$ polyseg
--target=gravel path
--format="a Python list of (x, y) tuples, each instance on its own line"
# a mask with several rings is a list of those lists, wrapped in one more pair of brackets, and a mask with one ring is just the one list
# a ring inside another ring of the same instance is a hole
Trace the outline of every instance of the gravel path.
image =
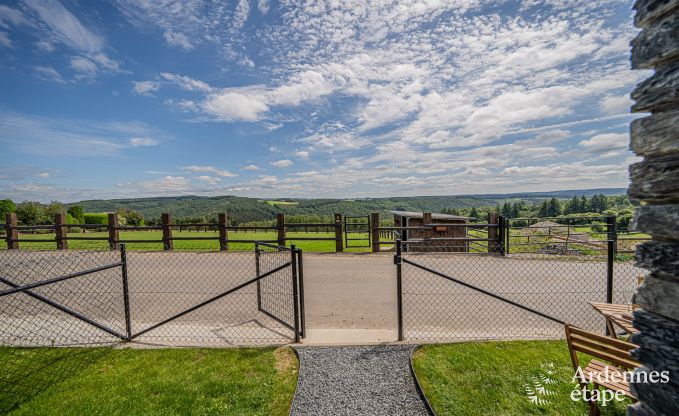
[(321, 416), (326, 415), (429, 415), (424, 403), (420, 397), (410, 372), (409, 363), (411, 346), (403, 345), (380, 345), (375, 346), (303, 347), (296, 347), (300, 360), (300, 369), (297, 390), (293, 401), (291, 414), (296, 416), (307, 415)]

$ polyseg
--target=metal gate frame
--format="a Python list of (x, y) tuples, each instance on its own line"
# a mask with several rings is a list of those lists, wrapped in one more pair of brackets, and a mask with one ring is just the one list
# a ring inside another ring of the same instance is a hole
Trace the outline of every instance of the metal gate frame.
[[(348, 248), (362, 248), (371, 247), (372, 242), (370, 237), (371, 227), (371, 219), (370, 215), (366, 215), (362, 216), (344, 216), (344, 223), (345, 245)], [(362, 228), (359, 227), (365, 227), (366, 238), (350, 238), (349, 234), (353, 233), (362, 232)], [(350, 245), (350, 241), (367, 241), (367, 245)], [(367, 219), (367, 222), (363, 222), (355, 223), (348, 222), (349, 219)], [(358, 229), (350, 230), (351, 227), (360, 228)]]
[[(256, 276), (251, 279), (171, 316), (159, 322), (136, 333), (132, 333), (132, 319), (130, 311), (127, 259), (127, 253), (125, 244), (120, 244), (120, 261), (98, 267), (24, 285), (17, 284), (0, 275), (0, 282), (11, 287), (0, 292), (0, 298), (21, 292), (77, 319), (118, 338), (123, 341), (131, 341), (149, 332), (252, 284), (257, 284), (258, 310), (294, 331), (294, 343), (305, 337), (303, 267), (302, 250), (297, 248), (293, 245), (289, 248), (255, 241)], [(121, 267), (121, 273), (123, 292), (123, 302), (125, 321), (125, 335), (80, 313), (31, 290), (40, 287), (103, 271), (117, 267)], [(261, 308), (261, 298), (260, 283), (263, 279), (289, 267), (291, 271), (293, 294), (293, 323), (289, 323), (269, 312)], [(261, 275), (259, 259), (260, 246), (265, 246), (277, 249), (281, 251), (289, 251), (291, 255), (289, 261), (266, 272)]]
[[(306, 334), (305, 319), (303, 273), (303, 265), (302, 250), (293, 245), (289, 248), (282, 246), (277, 246), (269, 243), (255, 242), (256, 273), (257, 307), (259, 311), (277, 322), (294, 331), (295, 337), (295, 342), (299, 342), (300, 338), (305, 338)], [(291, 259), (287, 264), (292, 268), (293, 306), (293, 323), (286, 322), (284, 318), (276, 316), (274, 311), (268, 311), (263, 305), (262, 299), (263, 293), (261, 287), (261, 282), (263, 278), (281, 269), (278, 268), (261, 275), (261, 247), (275, 248), (284, 251), (290, 251)]]
[[(525, 305), (511, 300), (499, 295), (445, 274), (418, 263), (403, 258), (402, 253), (403, 244), (408, 243), (399, 239), (396, 242), (396, 251), (394, 257), (394, 263), (396, 267), (397, 289), (398, 341), (404, 341), (403, 308), (402, 264), (410, 265), (442, 278), (463, 286), (524, 310), (562, 325), (566, 325), (566, 322)], [(607, 292), (611, 291), (607, 287)]]

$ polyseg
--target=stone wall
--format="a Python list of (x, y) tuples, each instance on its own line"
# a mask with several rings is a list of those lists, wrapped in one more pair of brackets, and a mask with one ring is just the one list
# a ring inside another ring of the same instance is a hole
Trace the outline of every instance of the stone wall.
[(635, 103), (631, 109), (636, 112), (651, 112), (650, 116), (635, 120), (631, 127), (631, 149), (644, 160), (630, 167), (631, 182), (629, 195), (646, 203), (636, 213), (633, 227), (652, 235), (653, 240), (638, 247), (636, 254), (637, 263), (650, 271), (634, 300), (643, 308), (634, 314), (634, 325), (642, 332), (631, 339), (641, 347), (633, 353), (647, 370), (670, 371), (670, 384), (636, 384), (631, 387), (641, 401), (629, 408), (629, 415), (679, 415), (679, 0), (637, 0), (635, 7), (635, 25), (642, 30), (632, 42), (632, 68), (637, 69), (655, 69), (654, 75), (638, 85), (632, 93)]

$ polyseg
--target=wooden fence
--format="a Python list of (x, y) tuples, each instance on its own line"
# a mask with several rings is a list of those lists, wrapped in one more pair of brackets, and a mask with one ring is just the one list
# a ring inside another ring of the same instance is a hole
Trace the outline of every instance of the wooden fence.
[[(335, 241), (335, 252), (342, 252), (344, 248), (342, 234), (343, 218), (342, 214), (335, 213), (333, 223), (285, 223), (285, 214), (279, 213), (276, 218), (276, 226), (229, 226), (226, 212), (218, 214), (217, 223), (185, 224), (173, 224), (170, 213), (162, 213), (161, 218), (161, 225), (153, 226), (121, 226), (116, 215), (112, 213), (108, 214), (108, 224), (67, 224), (65, 213), (56, 214), (54, 224), (48, 225), (18, 225), (16, 214), (11, 213), (6, 215), (6, 222), (4, 226), (7, 249), (18, 249), (23, 244), (54, 242), (58, 250), (68, 249), (69, 241), (107, 241), (110, 249), (117, 249), (121, 243), (162, 243), (164, 250), (173, 250), (174, 242), (180, 240), (218, 240), (220, 251), (229, 251), (229, 243), (253, 243), (255, 240), (235, 239), (229, 238), (229, 232), (258, 231), (270, 231), (276, 233), (276, 240), (257, 240), (266, 243), (276, 243), (283, 246), (289, 241)], [(120, 231), (162, 231), (162, 239), (120, 239)], [(300, 229), (306, 231), (310, 229), (332, 230), (334, 237), (288, 237), (286, 232)], [(216, 230), (219, 235), (214, 237), (208, 236), (173, 236), (173, 230), (192, 229)], [(75, 236), (68, 234), (71, 229), (102, 231), (109, 233), (107, 237), (88, 236), (84, 235)], [(53, 238), (47, 239), (21, 238), (20, 232), (41, 232), (54, 234)]]

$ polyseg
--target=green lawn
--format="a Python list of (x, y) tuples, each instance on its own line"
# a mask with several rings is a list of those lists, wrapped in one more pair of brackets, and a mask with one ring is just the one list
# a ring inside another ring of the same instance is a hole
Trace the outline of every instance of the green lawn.
[[(22, 404), (14, 408), (10, 415), (251, 415), (287, 415), (296, 384), (298, 365), (293, 352), (288, 348), (196, 349), (97, 349), (87, 349), (90, 357), (83, 357), (81, 353), (73, 354), (74, 350), (86, 351), (83, 349), (5, 349), (0, 349), (0, 372), (3, 386), (13, 386), (11, 378), (21, 381), (30, 373), (34, 383), (51, 378), (53, 383), (48, 389), (30, 392)], [(11, 388), (0, 393), (0, 409), (13, 401)], [(84, 367), (80, 364), (84, 359), (93, 364)], [(14, 390), (29, 392), (28, 387)]]
[[(329, 232), (288, 232), (287, 237), (291, 239), (286, 242), (287, 247), (293, 244), (307, 252), (335, 252), (335, 241), (324, 241), (294, 240), (294, 238), (334, 238), (336, 234)], [(51, 233), (29, 234), (20, 234), (20, 239), (33, 240), (52, 240), (43, 242), (20, 242), (20, 248), (39, 249), (55, 249), (57, 245), (54, 241), (55, 235)], [(219, 250), (219, 244), (217, 240), (175, 240), (173, 244), (176, 250)], [(275, 232), (260, 231), (256, 232), (229, 231), (228, 236), (229, 240), (268, 241), (274, 241), (278, 238)], [(162, 231), (120, 231), (120, 240), (162, 240)], [(71, 240), (67, 242), (70, 249), (103, 249), (108, 248), (108, 242), (104, 240), (95, 241)], [(209, 237), (218, 237), (218, 233), (214, 231), (203, 232), (173, 230), (173, 237), (196, 237), (200, 238)], [(163, 250), (162, 242), (150, 243), (128, 243), (128, 249), (151, 250)], [(69, 233), (68, 237), (87, 237), (108, 238), (108, 232), (89, 232), (85, 233)], [(230, 242), (229, 247), (233, 250), (254, 250), (254, 243), (246, 243)], [(351, 245), (367, 245), (367, 233), (357, 234), (351, 234), (351, 238), (365, 238), (365, 241), (350, 241)], [(345, 252), (371, 252), (371, 247), (345, 247)], [(0, 242), (0, 248), (6, 248), (5, 242)]]
[[(424, 346), (415, 353), (414, 367), (423, 389), (434, 410), (439, 416), (448, 415), (587, 415), (587, 403), (571, 401), (570, 393), (575, 385), (572, 381), (573, 371), (565, 341), (514, 341), (507, 342), (466, 343)], [(632, 403), (626, 400), (601, 407), (603, 416), (626, 416), (626, 406)], [(544, 403), (538, 404), (532, 403), (526, 388), (536, 391), (540, 386), (535, 385), (536, 381), (553, 393), (548, 395), (534, 394)], [(542, 381), (540, 377), (547, 377), (555, 382), (549, 384)], [(589, 362), (587, 357), (582, 357), (583, 363)]]

